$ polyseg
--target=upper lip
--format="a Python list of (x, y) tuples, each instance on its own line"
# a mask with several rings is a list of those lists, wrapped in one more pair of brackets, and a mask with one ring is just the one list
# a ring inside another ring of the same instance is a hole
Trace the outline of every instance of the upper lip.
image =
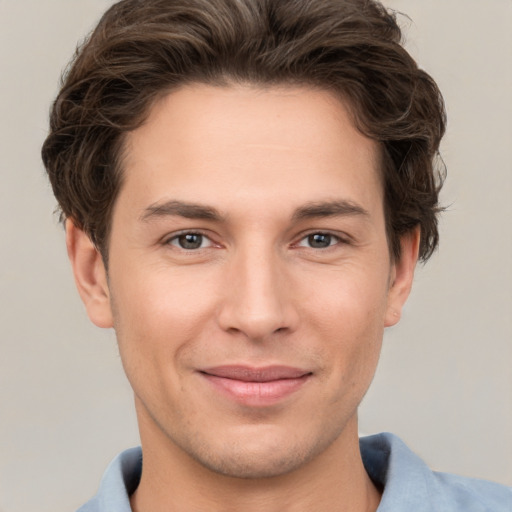
[(201, 373), (213, 376), (248, 382), (269, 382), (277, 380), (301, 378), (312, 373), (303, 369), (287, 366), (277, 365), (262, 367), (254, 367), (242, 365), (222, 365), (201, 370)]

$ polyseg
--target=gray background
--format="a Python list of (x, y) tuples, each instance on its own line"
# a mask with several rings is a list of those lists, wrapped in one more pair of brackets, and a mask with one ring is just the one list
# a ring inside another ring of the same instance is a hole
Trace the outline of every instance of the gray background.
[[(449, 129), (442, 149), (449, 173), (443, 199), (451, 207), (443, 217), (441, 250), (425, 268), (418, 268), (415, 288), (400, 325), (387, 331), (380, 369), (360, 411), (362, 432), (393, 431), (401, 436), (434, 468), (512, 484), (512, 156), (512, 4), (511, 0), (388, 0), (385, 4), (407, 12), (413, 21), (402, 19), (410, 50), (439, 83), (448, 105)], [(109, 460), (121, 449), (139, 443), (129, 387), (122, 372), (113, 334), (90, 325), (76, 294), (66, 256), (62, 231), (52, 212), (55, 205), (38, 156), (47, 128), (47, 111), (57, 89), (58, 77), (76, 45), (111, 2), (104, 0), (0, 0), (0, 218), (0, 512), (41, 512), (72, 511), (92, 495)]]

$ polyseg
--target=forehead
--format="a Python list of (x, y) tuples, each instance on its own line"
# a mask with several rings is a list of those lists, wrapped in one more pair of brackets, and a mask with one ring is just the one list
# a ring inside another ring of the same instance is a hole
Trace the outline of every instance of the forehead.
[(217, 87), (197, 84), (186, 86), (170, 93), (154, 104), (144, 125), (127, 135), (125, 146), (123, 195), (129, 194), (141, 207), (165, 199), (176, 199), (211, 204), (221, 210), (228, 207), (241, 206), (264, 201), (270, 210), (273, 201), (283, 209), (286, 203), (294, 209), (302, 203), (337, 198), (344, 195), (353, 196), (367, 208), (375, 203), (381, 208), (382, 196), (379, 167), (379, 148), (376, 142), (364, 136), (355, 128), (348, 109), (342, 101), (327, 91), (300, 87), (281, 87), (261, 88), (253, 86)]

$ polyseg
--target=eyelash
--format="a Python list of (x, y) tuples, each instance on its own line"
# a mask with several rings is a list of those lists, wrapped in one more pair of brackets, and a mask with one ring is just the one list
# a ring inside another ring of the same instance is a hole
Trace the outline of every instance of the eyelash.
[[(200, 231), (182, 231), (165, 240), (165, 245), (171, 245), (186, 252), (194, 252), (215, 246), (215, 244), (208, 235)], [(348, 239), (327, 231), (313, 231), (301, 236), (297, 243), (292, 246), (297, 248), (304, 247), (310, 249), (323, 251), (338, 245), (341, 244), (347, 244), (351, 243)], [(195, 237), (201, 237), (201, 243), (199, 247), (191, 247), (187, 248), (180, 245), (180, 238), (191, 237)], [(302, 245), (302, 242), (307, 241), (311, 244), (312, 240), (312, 237), (327, 237), (329, 242), (325, 247), (313, 247), (310, 245)], [(205, 247), (201, 247), (205, 239), (210, 243)]]
[[(183, 231), (173, 235), (172, 237), (167, 238), (164, 242), (165, 245), (171, 245), (180, 249), (187, 252), (194, 252), (214, 246), (215, 244), (208, 235), (200, 231)], [(210, 244), (206, 247), (190, 248), (183, 247), (178, 245), (180, 238), (184, 238), (188, 236), (192, 236), (201, 237), (201, 246), (203, 241), (207, 240)], [(178, 242), (174, 245), (173, 242)]]
[[(320, 250), (327, 250), (338, 245), (343, 244), (347, 244), (349, 243), (347, 239), (342, 237), (339, 235), (326, 231), (314, 231), (303, 235), (295, 245), (297, 247), (305, 247), (309, 249)], [(323, 237), (328, 238), (328, 245), (321, 247), (312, 247), (311, 244), (313, 241), (313, 237)], [(304, 245), (301, 243), (305, 241), (309, 242), (310, 245)]]
[[(314, 230), (302, 234), (296, 243), (293, 244), (293, 249), (303, 249), (309, 251), (315, 251), (314, 254), (326, 253), (337, 249), (343, 246), (353, 245), (353, 241), (350, 236), (343, 233), (328, 231)], [(308, 238), (311, 243), (311, 237), (319, 235), (330, 238), (330, 244), (324, 247), (312, 247), (308, 243)]]

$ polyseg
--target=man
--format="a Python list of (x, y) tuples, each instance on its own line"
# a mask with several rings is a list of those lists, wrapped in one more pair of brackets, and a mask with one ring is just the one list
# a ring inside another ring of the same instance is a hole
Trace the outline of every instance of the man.
[(123, 0), (111, 8), (76, 56), (55, 103), (42, 155), (66, 223), (68, 250), (78, 289), (91, 320), (100, 327), (115, 327), (124, 368), (134, 391), (142, 448), (123, 453), (109, 467), (97, 495), (81, 511), (332, 511), (511, 510), (512, 490), (490, 483), (433, 473), (396, 438), (387, 434), (358, 439), (357, 410), (375, 372), (384, 328), (396, 324), (410, 290), (416, 261), (427, 260), (437, 246), (438, 194), (442, 179), (434, 165), (445, 124), (443, 103), (436, 85), (400, 46), (400, 32), (393, 17), (377, 2), (357, 0)]

